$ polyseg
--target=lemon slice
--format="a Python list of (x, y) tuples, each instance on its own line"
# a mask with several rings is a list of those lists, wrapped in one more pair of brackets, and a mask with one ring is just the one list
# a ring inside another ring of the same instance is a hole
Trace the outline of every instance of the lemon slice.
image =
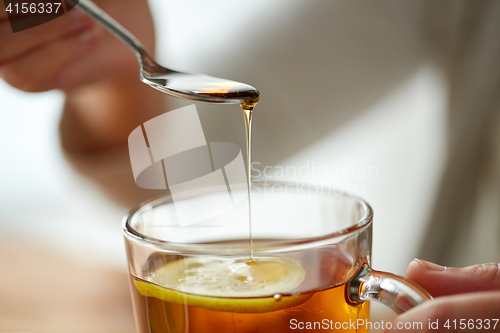
[(171, 262), (160, 268), (147, 278), (147, 281), (135, 280), (136, 287), (142, 295), (156, 298), (161, 300), (221, 311), (225, 311), (245, 313), (257, 313), (274, 311), (298, 305), (310, 298), (313, 294), (306, 294), (290, 296), (281, 296), (281, 294), (286, 293), (298, 287), (305, 278), (306, 272), (299, 263), (291, 259), (280, 257), (262, 257), (251, 260), (247, 258), (186, 258)]

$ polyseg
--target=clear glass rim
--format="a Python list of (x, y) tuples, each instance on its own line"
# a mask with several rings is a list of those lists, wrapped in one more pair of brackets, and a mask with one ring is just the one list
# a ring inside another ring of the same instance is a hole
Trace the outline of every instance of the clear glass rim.
[[(233, 253), (249, 253), (252, 249), (253, 253), (289, 251), (307, 248), (312, 248), (328, 244), (335, 238), (342, 237), (347, 237), (352, 234), (363, 229), (371, 224), (373, 219), (373, 211), (370, 205), (363, 199), (359, 196), (353, 193), (348, 193), (342, 190), (326, 186), (318, 186), (326, 196), (337, 197), (346, 197), (358, 202), (364, 211), (363, 215), (357, 222), (346, 228), (331, 233), (316, 237), (278, 240), (266, 240), (266, 245), (254, 244), (251, 248), (250, 245), (232, 244), (190, 243), (182, 243), (166, 241), (141, 234), (134, 229), (131, 224), (135, 215), (145, 210), (151, 209), (159, 205), (157, 203), (172, 202), (172, 196), (169, 194), (154, 198), (144, 202), (131, 210), (124, 216), (122, 228), (124, 235), (133, 239), (133, 240), (146, 245), (153, 245), (159, 249), (170, 252), (175, 252), (197, 254), (218, 254), (225, 255)], [(308, 183), (270, 180), (265, 181), (272, 186), (273, 184), (286, 185), (293, 184), (295, 187), (303, 185), (308, 185)]]

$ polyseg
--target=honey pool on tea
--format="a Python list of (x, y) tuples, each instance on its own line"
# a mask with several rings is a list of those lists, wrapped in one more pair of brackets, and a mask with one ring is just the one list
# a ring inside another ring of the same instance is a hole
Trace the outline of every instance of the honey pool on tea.
[[(312, 322), (321, 323), (321, 330), (362, 319), (367, 320), (369, 315), (369, 302), (358, 305), (351, 304), (346, 297), (346, 282), (354, 272), (353, 259), (342, 245), (336, 244), (306, 251), (290, 252), (279, 256), (259, 257), (217, 257), (205, 256), (183, 257), (157, 252), (150, 256), (147, 263), (149, 274), (142, 278), (131, 275), (132, 293), (136, 315), (136, 320), (140, 333), (223, 332), (271, 332), (275, 333), (295, 331), (300, 323)], [(343, 333), (357, 330), (342, 329)], [(240, 243), (248, 243), (247, 239)], [(315, 328), (320, 329), (317, 323)]]

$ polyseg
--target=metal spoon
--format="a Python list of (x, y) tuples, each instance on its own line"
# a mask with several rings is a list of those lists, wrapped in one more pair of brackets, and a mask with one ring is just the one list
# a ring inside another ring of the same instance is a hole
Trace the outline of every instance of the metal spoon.
[(98, 22), (133, 49), (138, 59), (141, 68), (140, 73), (140, 77), (141, 81), (158, 90), (166, 94), (185, 99), (203, 102), (236, 104), (252, 106), (258, 103), (260, 99), (260, 94), (257, 89), (247, 84), (201, 74), (193, 74), (176, 71), (163, 67), (156, 62), (153, 57), (149, 55), (142, 44), (128, 31), (96, 5), (89, 0), (69, 0), (77, 5), (79, 9)]

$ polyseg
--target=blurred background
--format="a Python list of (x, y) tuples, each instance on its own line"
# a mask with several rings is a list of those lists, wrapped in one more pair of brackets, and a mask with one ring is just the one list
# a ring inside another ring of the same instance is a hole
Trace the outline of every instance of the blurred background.
[[(207, 2), (199, 0), (177, 1), (149, 0), (156, 28), (157, 62), (180, 71), (199, 72), (248, 83), (258, 88), (263, 97), (254, 113), (254, 175), (285, 177), (346, 188), (364, 197), (374, 208), (373, 266), (379, 269), (404, 275), (408, 263), (416, 257), (455, 267), (500, 260), (500, 123), (498, 117), (500, 105), (500, 3), (492, 1), (328, 1), (257, 0), (249, 2), (221, 0)], [(135, 188), (126, 146), (87, 158), (68, 158), (60, 146), (58, 126), (65, 95), (60, 90), (34, 94), (21, 92), (0, 81), (0, 303), (0, 331), (65, 332), (134, 332), (120, 222), (130, 208), (159, 193)], [(214, 140), (238, 142), (244, 150), (244, 121), (238, 106), (197, 105), (207, 135)], [(166, 97), (168, 111), (190, 103)], [(391, 314), (377, 307), (373, 318), (391, 318)]]

